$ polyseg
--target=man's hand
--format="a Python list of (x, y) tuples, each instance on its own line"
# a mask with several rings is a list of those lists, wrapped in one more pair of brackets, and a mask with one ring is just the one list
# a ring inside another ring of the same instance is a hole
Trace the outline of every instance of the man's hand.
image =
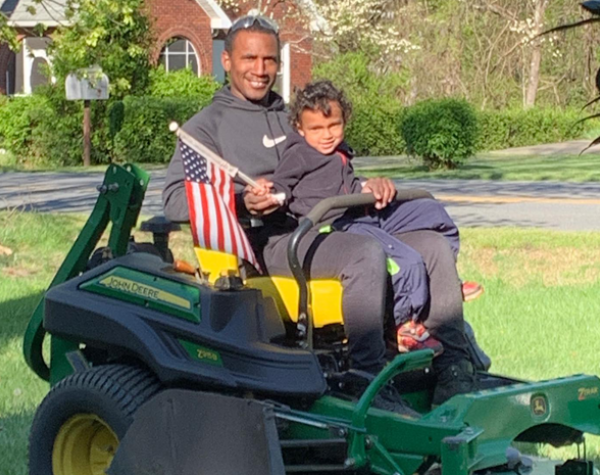
[(396, 194), (396, 190), (392, 181), (387, 178), (372, 178), (363, 183), (362, 193), (372, 193), (376, 199), (375, 208), (378, 209), (382, 209), (388, 205), (394, 198)]
[(269, 192), (273, 188), (273, 183), (263, 178), (256, 179), (256, 181), (259, 186), (257, 189), (249, 185), (245, 187), (243, 198), (246, 208), (251, 215), (260, 216), (270, 214), (279, 208), (280, 204), (276, 197)]

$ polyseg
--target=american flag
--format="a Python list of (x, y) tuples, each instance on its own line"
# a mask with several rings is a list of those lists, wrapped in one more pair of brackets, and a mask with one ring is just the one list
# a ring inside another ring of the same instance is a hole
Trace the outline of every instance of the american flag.
[(260, 271), (260, 268), (246, 235), (238, 222), (235, 208), (233, 179), (223, 169), (213, 162), (208, 160), (180, 139), (179, 144), (184, 169), (186, 192), (190, 215), (190, 221), (194, 244), (201, 247), (233, 254), (249, 262)]

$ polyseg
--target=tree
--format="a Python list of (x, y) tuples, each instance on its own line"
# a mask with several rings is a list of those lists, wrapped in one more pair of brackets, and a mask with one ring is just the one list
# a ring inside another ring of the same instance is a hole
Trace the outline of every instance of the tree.
[(118, 99), (128, 94), (143, 92), (148, 83), (149, 63), (149, 53), (153, 42), (149, 19), (144, 12), (144, 0), (68, 0), (66, 13), (70, 25), (60, 27), (53, 35), (53, 41), (49, 47), (49, 52), (53, 59), (52, 69), (55, 76), (62, 82), (70, 72), (97, 65), (108, 75), (111, 85), (111, 96)]
[[(580, 4), (583, 9), (592, 14), (591, 17), (571, 23), (561, 25), (540, 33), (540, 36), (546, 36), (554, 33), (560, 31), (568, 30), (590, 24), (600, 22), (600, 1), (594, 0), (589, 0)], [(600, 93), (600, 69), (598, 69), (595, 75), (595, 84), (596, 88)], [(600, 144), (600, 136), (592, 141), (580, 154), (593, 146)], [(600, 113), (595, 113), (580, 120), (579, 122), (582, 122), (600, 117)], [(586, 104), (585, 104), (584, 109), (600, 101), (600, 96), (597, 96)]]
[[(111, 95), (119, 99), (126, 94), (144, 91), (148, 81), (149, 55), (152, 44), (151, 25), (145, 11), (144, 0), (66, 0), (65, 14), (68, 20), (52, 34), (53, 41), (48, 50), (53, 59), (52, 64), (52, 74), (62, 82), (70, 72), (99, 65), (111, 80)], [(0, 11), (0, 42), (8, 43), (12, 50), (19, 50), (21, 46), (14, 29), (8, 25), (8, 17)], [(34, 5), (29, 8), (31, 13), (50, 4), (56, 0), (34, 0)], [(29, 33), (33, 35), (40, 35), (44, 32), (34, 28)]]

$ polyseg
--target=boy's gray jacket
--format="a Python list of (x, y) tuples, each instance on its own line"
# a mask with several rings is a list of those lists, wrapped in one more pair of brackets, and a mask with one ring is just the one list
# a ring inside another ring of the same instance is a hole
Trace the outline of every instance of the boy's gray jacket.
[[(280, 159), (288, 137), (293, 132), (287, 122), (287, 116), (283, 99), (277, 94), (271, 91), (263, 106), (241, 99), (233, 95), (227, 86), (216, 93), (211, 104), (192, 117), (182, 128), (186, 132), (251, 177), (271, 177)], [(177, 147), (169, 165), (163, 193), (163, 201), (165, 216), (172, 221), (179, 222), (189, 221), (188, 205), (185, 190), (185, 177), (179, 147)], [(238, 213), (244, 213), (246, 208), (240, 210), (240, 198), (244, 185), (236, 181), (236, 201), (238, 205)]]
[[(304, 138), (294, 132), (287, 141), (283, 156), (272, 178), (276, 192), (285, 192), (289, 211), (297, 217), (305, 216), (317, 204), (325, 198), (347, 194), (361, 193), (362, 189), (359, 179), (355, 176), (351, 160), (353, 152), (348, 145), (342, 142), (336, 151), (329, 155), (323, 155), (307, 143)], [(323, 217), (322, 222), (329, 222), (345, 213), (344, 211), (332, 210)]]

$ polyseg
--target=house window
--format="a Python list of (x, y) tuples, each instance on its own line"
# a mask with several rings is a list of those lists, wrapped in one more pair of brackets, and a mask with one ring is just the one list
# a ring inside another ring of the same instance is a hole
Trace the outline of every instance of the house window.
[(173, 38), (167, 42), (160, 55), (160, 63), (165, 66), (166, 71), (174, 71), (186, 68), (190, 69), (197, 75), (201, 73), (199, 65), (198, 57), (194, 47), (189, 40), (182, 38)]
[(286, 103), (289, 103), (290, 99), (291, 88), (290, 65), (290, 46), (288, 42), (281, 47), (281, 61), (276, 81), (275, 88), (277, 92), (281, 95)]

